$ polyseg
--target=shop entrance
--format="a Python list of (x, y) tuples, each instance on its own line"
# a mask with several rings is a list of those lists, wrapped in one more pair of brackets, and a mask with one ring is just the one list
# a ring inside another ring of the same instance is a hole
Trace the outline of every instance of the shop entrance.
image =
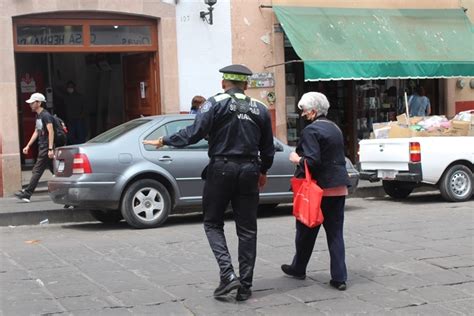
[[(19, 80), (19, 101), (20, 128), (22, 147), (26, 144), (34, 129), (35, 114), (31, 112), (29, 105), (25, 102), (31, 94), (38, 91), (44, 93), (47, 99), (47, 109), (64, 120), (69, 128), (70, 144), (84, 142), (109, 129), (129, 120), (139, 117), (157, 114), (159, 109), (154, 106), (156, 98), (152, 87), (154, 87), (153, 55), (149, 53), (16, 53), (16, 69)], [(30, 157), (26, 157), (25, 164), (33, 163), (34, 152)], [(70, 94), (71, 88), (75, 90)]]
[(304, 81), (304, 63), (291, 61), (300, 60), (293, 48), (290, 46), (285, 48), (285, 61), (288, 62), (285, 66), (286, 77), (288, 137), (288, 143), (295, 146), (303, 129), (307, 123), (300, 116), (300, 112), (297, 108), (298, 101), (304, 93), (312, 91), (320, 92), (326, 95), (331, 106), (328, 113), (328, 118), (335, 122), (341, 129), (344, 135), (345, 155), (354, 162), (358, 162), (358, 144), (360, 140), (370, 138), (374, 123), (381, 123), (396, 120), (396, 116), (405, 112), (403, 102), (404, 91), (410, 96), (414, 93), (416, 87), (423, 87), (431, 105), (431, 115), (444, 115), (446, 111), (442, 79), (400, 79), (370, 80), (341, 80), (319, 81)]
[[(84, 142), (113, 127), (132, 119), (142, 116), (161, 114), (157, 63), (157, 44), (156, 21), (127, 16), (106, 14), (100, 15), (85, 12), (70, 17), (57, 14), (41, 15), (14, 19), (15, 61), (17, 81), (20, 144), (21, 148), (25, 146), (34, 130), (36, 116), (25, 102), (33, 92), (42, 92), (47, 98), (47, 110), (61, 118), (68, 124), (71, 144)], [(29, 155), (22, 158), (22, 165), (33, 165), (36, 152), (32, 149)]]

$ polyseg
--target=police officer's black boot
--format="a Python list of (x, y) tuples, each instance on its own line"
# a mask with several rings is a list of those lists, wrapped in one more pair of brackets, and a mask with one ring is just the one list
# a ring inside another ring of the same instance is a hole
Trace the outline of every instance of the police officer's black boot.
[(238, 301), (244, 301), (249, 299), (252, 294), (252, 292), (250, 288), (248, 287), (242, 286), (238, 289), (236, 299)]
[(235, 274), (231, 274), (230, 276), (224, 279), (221, 279), (220, 285), (216, 288), (214, 292), (214, 296), (217, 297), (225, 295), (229, 293), (233, 290), (238, 289), (242, 286), (239, 280)]

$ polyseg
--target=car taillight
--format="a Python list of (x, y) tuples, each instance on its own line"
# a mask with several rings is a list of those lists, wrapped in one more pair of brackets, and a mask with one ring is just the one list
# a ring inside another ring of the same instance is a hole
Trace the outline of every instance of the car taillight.
[(76, 154), (74, 155), (73, 168), (73, 174), (77, 174), (92, 173), (92, 171), (90, 163), (87, 156), (84, 154)]
[(419, 142), (410, 142), (409, 147), (410, 145), (410, 161), (413, 162), (421, 162), (421, 147)]

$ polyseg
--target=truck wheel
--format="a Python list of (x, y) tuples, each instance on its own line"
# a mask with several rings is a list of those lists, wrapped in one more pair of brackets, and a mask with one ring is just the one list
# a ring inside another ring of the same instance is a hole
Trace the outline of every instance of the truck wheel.
[(90, 212), (92, 216), (93, 217), (97, 220), (104, 223), (117, 223), (123, 220), (123, 216), (119, 210), (91, 210)]
[(467, 166), (461, 165), (454, 165), (447, 170), (443, 176), (440, 183), (440, 191), (443, 198), (448, 201), (455, 202), (461, 202), (469, 200), (471, 198), (473, 191), (473, 174), (471, 170)]
[(135, 228), (151, 228), (161, 226), (166, 220), (171, 210), (171, 199), (168, 191), (162, 184), (154, 180), (146, 179), (142, 179), (135, 182), (127, 188), (122, 200), (121, 213), (128, 224)]
[(414, 189), (415, 188), (414, 184), (397, 181), (392, 181), (384, 180), (382, 181), (383, 185), (383, 188), (386, 194), (395, 199), (402, 199), (408, 197)]

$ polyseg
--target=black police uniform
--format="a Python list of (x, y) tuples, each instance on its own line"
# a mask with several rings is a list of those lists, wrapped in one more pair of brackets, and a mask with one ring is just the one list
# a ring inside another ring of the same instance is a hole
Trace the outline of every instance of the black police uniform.
[[(270, 115), (264, 104), (245, 95), (243, 90), (234, 88), (210, 98), (204, 103), (196, 117), (194, 123), (173, 135), (163, 138), (163, 144), (181, 147), (195, 143), (208, 135), (210, 164), (204, 173), (205, 183), (203, 195), (204, 227), (209, 242), (220, 268), (221, 282), (225, 283), (236, 278), (224, 234), (224, 213), (230, 202), (233, 209), (239, 243), (239, 268), (241, 285), (248, 288), (252, 286), (253, 273), (256, 257), (257, 211), (259, 199), (259, 193), (258, 182), (260, 173), (265, 174), (272, 164), (275, 151), (274, 146)], [(230, 71), (226, 66), (221, 72)]]

